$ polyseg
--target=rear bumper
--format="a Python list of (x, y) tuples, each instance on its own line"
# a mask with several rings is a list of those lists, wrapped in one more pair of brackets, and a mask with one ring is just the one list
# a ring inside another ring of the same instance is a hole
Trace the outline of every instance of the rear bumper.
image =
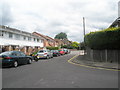
[(47, 58), (47, 56), (37, 56), (37, 59)]
[(2, 61), (2, 67), (14, 66), (13, 65), (13, 61)]

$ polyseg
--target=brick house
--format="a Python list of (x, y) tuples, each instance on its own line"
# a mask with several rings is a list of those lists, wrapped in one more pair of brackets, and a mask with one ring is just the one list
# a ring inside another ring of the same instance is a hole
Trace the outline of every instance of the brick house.
[(65, 44), (59, 39), (54, 39), (56, 42), (56, 46), (61, 46)]
[(54, 39), (48, 36), (46, 36), (37, 32), (33, 32), (32, 34), (38, 36), (38, 37), (42, 37), (43, 39), (44, 46), (42, 47), (55, 47), (56, 45), (56, 43)]

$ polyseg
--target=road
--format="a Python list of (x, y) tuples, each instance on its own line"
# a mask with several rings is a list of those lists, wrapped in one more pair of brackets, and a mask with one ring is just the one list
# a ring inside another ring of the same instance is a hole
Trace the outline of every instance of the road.
[(118, 88), (118, 72), (116, 71), (109, 71), (105, 70), (95, 69), (84, 67), (79, 66), (68, 63), (68, 60), (80, 52), (71, 52), (71, 54), (66, 55), (58, 57), (54, 57), (54, 58), (48, 60), (44, 59), (37, 62), (34, 62), (30, 65), (23, 65), (16, 68), (3, 68), (2, 73), (2, 87), (5, 88)]

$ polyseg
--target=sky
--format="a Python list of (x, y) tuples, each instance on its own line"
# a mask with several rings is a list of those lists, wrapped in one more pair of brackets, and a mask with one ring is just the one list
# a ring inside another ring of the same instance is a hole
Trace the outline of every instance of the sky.
[(0, 0), (0, 11), (3, 13), (0, 13), (0, 24), (3, 25), (5, 25), (14, 28), (31, 33), (35, 31), (40, 33), (51, 37), (54, 38), (56, 34), (60, 33), (61, 32), (65, 32), (67, 35), (69, 40), (73, 41), (82, 42), (83, 40), (83, 17), (85, 17), (85, 28), (86, 34), (90, 32), (104, 29), (109, 27), (114, 20), (118, 17), (118, 4), (119, 0)]

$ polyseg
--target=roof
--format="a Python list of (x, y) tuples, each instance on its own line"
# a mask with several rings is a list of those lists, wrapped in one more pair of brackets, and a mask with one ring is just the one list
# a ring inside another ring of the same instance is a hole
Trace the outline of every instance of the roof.
[(120, 25), (120, 17), (118, 17), (109, 27), (109, 28), (114, 27), (116, 27), (119, 23)]
[(42, 34), (35, 32), (32, 33), (35, 35), (40, 36), (44, 38), (45, 39), (55, 41), (54, 39), (48, 36), (46, 36)]
[(49, 39), (49, 38), (42, 34), (35, 32), (32, 33), (32, 34), (42, 37), (45, 39)]
[(48, 38), (55, 41), (56, 40), (48, 36), (45, 36)]
[(7, 27), (9, 26), (0, 25), (0, 29), (1, 27), (0, 31), (1, 29), (8, 32), (16, 33), (17, 34), (21, 34), (27, 36), (32, 36), (37, 38), (41, 38), (39, 37), (38, 37), (35, 35), (34, 35), (31, 33), (23, 31), (13, 28)]

